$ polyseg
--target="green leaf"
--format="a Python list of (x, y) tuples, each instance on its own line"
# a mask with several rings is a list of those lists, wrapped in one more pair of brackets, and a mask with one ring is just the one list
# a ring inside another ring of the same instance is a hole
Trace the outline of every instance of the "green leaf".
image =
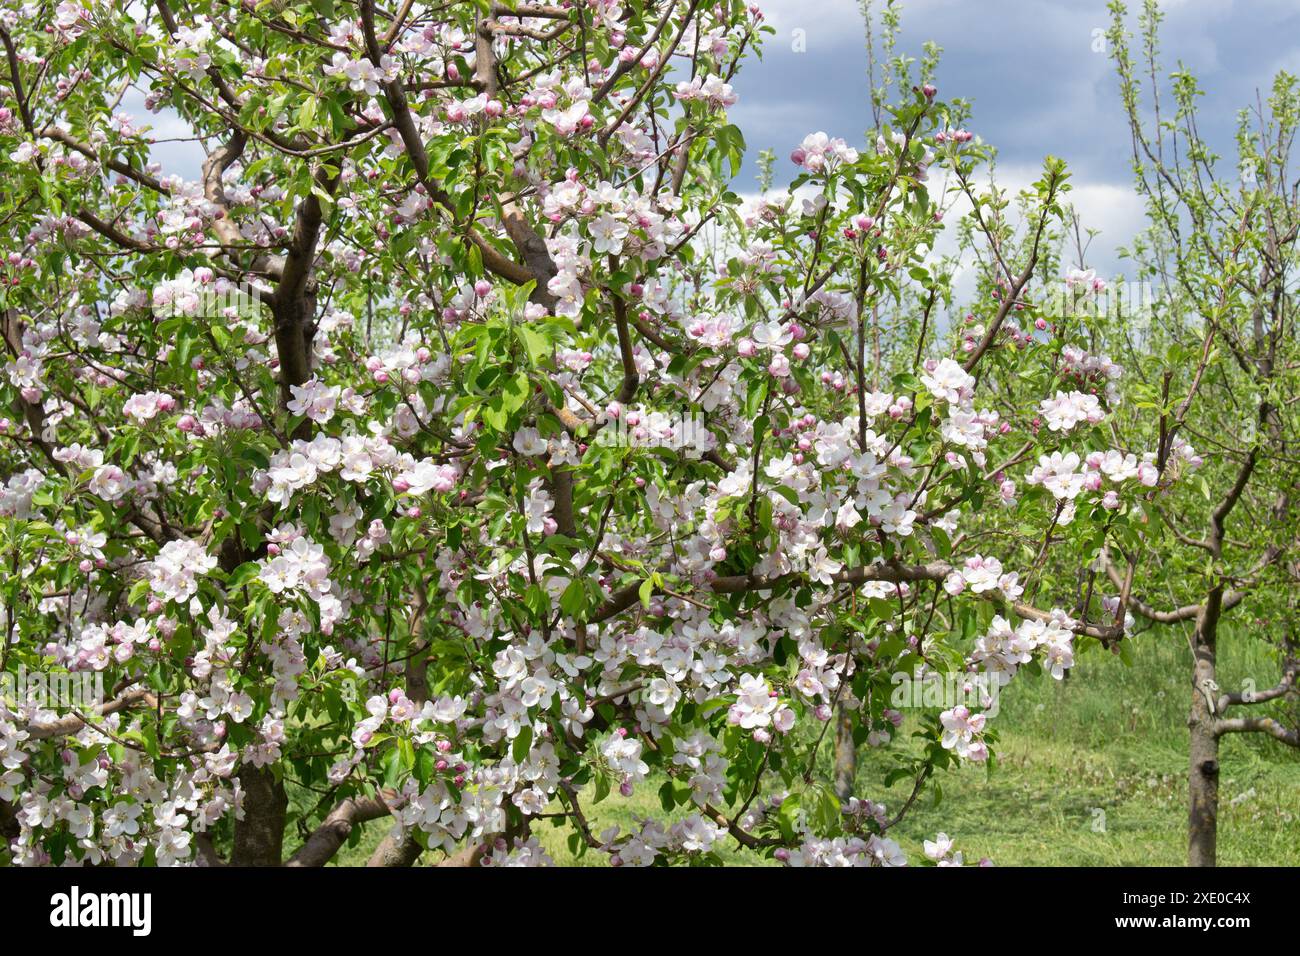
[(152, 588), (149, 579), (142, 579), (135, 582), (130, 589), (128, 593), (128, 599), (129, 603), (133, 604), (140, 603)]
[(238, 566), (227, 578), (227, 587), (232, 590), (256, 578), (260, 571), (260, 563), (256, 561), (249, 561)]
[(416, 761), (416, 757), (414, 747), (410, 739), (404, 737), (398, 739), (396, 751), (399, 755), (400, 763), (402, 770), (409, 772), (415, 767)]
[(542, 362), (549, 354), (549, 343), (544, 334), (532, 328), (520, 325), (516, 327), (517, 335), (527, 354), (530, 366), (536, 368), (540, 366)]
[(665, 813), (671, 813), (674, 809), (676, 805), (675, 793), (672, 779), (667, 779), (658, 791), (661, 804)]
[(307, 130), (311, 129), (317, 114), (318, 102), (315, 96), (310, 96), (300, 106), (297, 113), (297, 125), (302, 129)]
[(565, 615), (571, 618), (579, 618), (586, 609), (586, 589), (582, 581), (578, 579), (570, 581), (561, 596), (560, 605), (561, 609)]
[(384, 784), (391, 788), (396, 788), (401, 782), (403, 776), (402, 757), (399, 747), (394, 747), (385, 754), (382, 763)]
[(524, 725), (512, 743), (511, 754), (515, 763), (520, 765), (526, 762), (530, 750), (533, 737), (533, 731), (531, 725)]

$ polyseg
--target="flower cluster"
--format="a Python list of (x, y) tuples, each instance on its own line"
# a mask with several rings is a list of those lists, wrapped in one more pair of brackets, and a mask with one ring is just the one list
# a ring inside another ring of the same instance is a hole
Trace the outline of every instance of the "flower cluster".
[(168, 542), (162, 547), (146, 569), (150, 590), (162, 600), (168, 602), (186, 601), (197, 593), (198, 579), (217, 567), (217, 559), (208, 553), (202, 544), (193, 540), (181, 539)]

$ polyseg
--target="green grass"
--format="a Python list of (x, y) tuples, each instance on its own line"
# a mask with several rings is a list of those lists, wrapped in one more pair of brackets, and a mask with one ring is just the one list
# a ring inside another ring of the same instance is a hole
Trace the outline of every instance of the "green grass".
[[(972, 858), (987, 855), (1002, 865), (1184, 865), (1186, 857), (1186, 715), (1190, 699), (1190, 651), (1178, 631), (1155, 630), (1135, 640), (1133, 666), (1100, 652), (1084, 657), (1066, 682), (1021, 677), (1004, 691), (1001, 713), (991, 722), (1000, 731), (1000, 767), (991, 775), (974, 766), (940, 777), (945, 795), (940, 805), (918, 807), (898, 829), (914, 843), (942, 826)], [(1262, 735), (1226, 736), (1221, 751), (1219, 862), (1225, 865), (1300, 865), (1300, 754)], [(1241, 633), (1222, 639), (1218, 677), (1221, 689), (1236, 689), (1249, 677), (1260, 690), (1275, 683), (1279, 670), (1265, 646)], [(868, 794), (876, 777), (867, 767), (864, 783)], [(1295, 723), (1294, 704), (1283, 719)], [(1281, 705), (1270, 712), (1279, 717), (1288, 705)], [(1104, 819), (1104, 833), (1094, 826)]]
[[(989, 723), (999, 731), (999, 765), (992, 774), (977, 765), (938, 775), (941, 801), (928, 791), (893, 833), (911, 857), (921, 858), (921, 841), (944, 829), (971, 863), (985, 855), (999, 865), (1092, 866), (1185, 864), (1187, 715), (1190, 652), (1178, 632), (1158, 629), (1135, 640), (1132, 667), (1103, 652), (1085, 655), (1066, 681), (1021, 676), (1003, 692), (1000, 714)], [(1220, 864), (1300, 866), (1300, 754), (1258, 734), (1226, 737), (1221, 753)], [(1248, 676), (1262, 689), (1275, 683), (1279, 669), (1263, 645), (1242, 634), (1221, 641), (1220, 686), (1236, 690)], [(658, 781), (649, 780), (626, 800), (615, 793), (596, 806), (587, 792), (583, 803), (594, 831), (619, 823), (625, 832), (638, 816), (664, 816), (657, 797)], [(910, 780), (886, 790), (882, 781), (889, 762), (878, 752), (862, 751), (857, 793), (897, 809), (910, 791)], [(576, 861), (565, 845), (568, 831), (543, 823), (534, 830), (558, 864), (604, 865), (604, 855), (591, 853)], [(339, 864), (362, 864), (382, 834), (383, 826), (371, 824), (357, 847), (343, 850)], [(728, 863), (765, 863), (744, 850), (727, 850)], [(904, 746), (908, 728), (905, 723), (897, 738)]]

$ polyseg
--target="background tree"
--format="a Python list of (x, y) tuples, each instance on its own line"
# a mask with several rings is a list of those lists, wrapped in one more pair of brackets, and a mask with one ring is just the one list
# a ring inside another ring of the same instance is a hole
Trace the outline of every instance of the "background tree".
[[(1137, 187), (1146, 202), (1150, 226), (1128, 251), (1138, 268), (1137, 279), (1158, 289), (1150, 310), (1124, 308), (1099, 324), (1100, 334), (1131, 360), (1132, 413), (1115, 424), (1134, 440), (1156, 442), (1161, 486), (1145, 507), (1149, 519), (1134, 547), (1114, 549), (1106, 566), (1112, 580), (1137, 566), (1139, 587), (1129, 608), (1152, 623), (1189, 627), (1193, 659), (1189, 719), (1189, 863), (1212, 867), (1216, 858), (1220, 739), (1228, 733), (1261, 733), (1292, 747), (1300, 746), (1300, 734), (1280, 703), (1295, 692), (1297, 668), (1293, 598), (1298, 572), (1294, 508), (1300, 471), (1295, 432), (1298, 360), (1295, 287), (1300, 206), (1293, 148), (1300, 106), (1296, 77), (1279, 72), (1269, 93), (1239, 115), (1236, 167), (1227, 165), (1197, 129), (1197, 80), (1182, 67), (1164, 79), (1158, 59), (1159, 4), (1146, 2), (1138, 18), (1141, 48), (1131, 48), (1124, 3), (1114, 2), (1109, 37), (1132, 134)], [(1216, 657), (1225, 614), (1235, 609), (1237, 639), (1273, 642), (1279, 675), (1260, 688), (1229, 690), (1216, 682)], [(1177, 452), (1189, 438), (1209, 462), (1193, 482), (1171, 484), (1184, 464)]]

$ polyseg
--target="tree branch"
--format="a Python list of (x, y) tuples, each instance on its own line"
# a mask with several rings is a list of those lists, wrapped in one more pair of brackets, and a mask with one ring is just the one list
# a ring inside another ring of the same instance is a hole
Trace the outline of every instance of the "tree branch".
[(284, 864), (290, 868), (323, 866), (331, 860), (349, 836), (356, 825), (388, 816), (391, 812), (389, 806), (377, 797), (357, 799), (349, 798), (338, 804), (312, 833), (300, 849)]

